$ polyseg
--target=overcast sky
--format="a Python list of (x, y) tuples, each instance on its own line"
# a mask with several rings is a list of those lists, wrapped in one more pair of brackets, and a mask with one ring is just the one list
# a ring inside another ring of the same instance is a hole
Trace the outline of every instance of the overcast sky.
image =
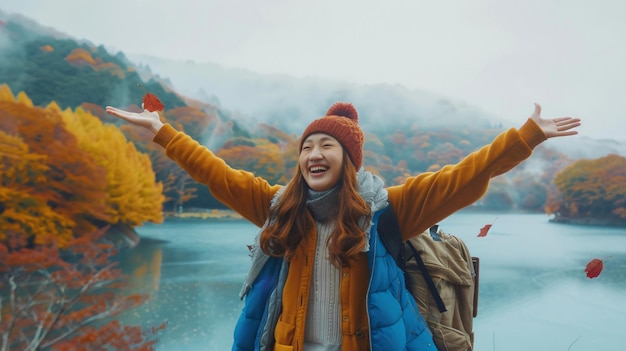
[(10, 13), (19, 13), (72, 36), (130, 54), (145, 54), (168, 58), (216, 63), (230, 67), (244, 68), (261, 73), (280, 73), (299, 77), (312, 76), (364, 83), (397, 83), (458, 99), (513, 121), (523, 121), (532, 111), (535, 100), (543, 105), (543, 117), (574, 116), (583, 118), (582, 136), (625, 140), (626, 120), (626, 1), (620, 0), (436, 0), (317, 0), (313, 1), (277, 0), (114, 0), (100, 1), (72, 0), (1, 0), (0, 9)]

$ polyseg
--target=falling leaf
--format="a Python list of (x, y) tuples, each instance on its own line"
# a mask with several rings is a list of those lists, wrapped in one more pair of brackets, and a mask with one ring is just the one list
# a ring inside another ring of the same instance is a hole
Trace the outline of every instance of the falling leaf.
[(150, 112), (159, 111), (163, 111), (164, 109), (164, 104), (159, 100), (157, 96), (153, 94), (148, 92), (140, 83), (137, 83), (137, 86), (143, 90), (145, 94), (144, 95), (142, 100), (143, 104), (143, 108), (149, 111)]
[(150, 93), (146, 93), (143, 97), (143, 107), (147, 110), (151, 112), (158, 111), (162, 111), (164, 110), (164, 106), (162, 102), (160, 101), (156, 95)]
[(585, 271), (587, 275), (587, 277), (591, 279), (596, 277), (599, 276), (603, 268), (603, 261), (599, 259), (595, 258), (597, 259), (592, 259), (586, 266)]
[(481, 228), (479, 234), (476, 236), (481, 237), (485, 237), (492, 226), (492, 224), (486, 224), (485, 226)]
[[(603, 269), (603, 260), (596, 258), (594, 258), (587, 264), (585, 270), (584, 270), (588, 278), (592, 279), (598, 277), (602, 271)], [(611, 257), (611, 256), (608, 257), (604, 259), (607, 259)]]
[(498, 218), (497, 216), (491, 224), (487, 224), (483, 227), (481, 228), (479, 234), (478, 233), (477, 237), (483, 237), (487, 236), (488, 231), (490, 230), (492, 226)]

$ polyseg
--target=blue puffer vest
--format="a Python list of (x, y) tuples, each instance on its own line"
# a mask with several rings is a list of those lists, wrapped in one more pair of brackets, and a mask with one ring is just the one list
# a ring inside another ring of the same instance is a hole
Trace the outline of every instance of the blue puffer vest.
[[(376, 229), (379, 217), (386, 209), (375, 212), (370, 238), (370, 250), (367, 255), (370, 271), (370, 286), (368, 292), (368, 311), (370, 323), (370, 339), (371, 351), (437, 351), (432, 335), (419, 311), (415, 301), (406, 288), (403, 273), (381, 242)], [(280, 298), (285, 273), (281, 274), (282, 259), (270, 258), (255, 281), (245, 300), (245, 304), (235, 329), (233, 351), (258, 351), (271, 350), (261, 346), (271, 342), (273, 328), (267, 323), (275, 323), (278, 316), (273, 316), (272, 311), (278, 311), (275, 305), (277, 300), (269, 297), (273, 296)]]

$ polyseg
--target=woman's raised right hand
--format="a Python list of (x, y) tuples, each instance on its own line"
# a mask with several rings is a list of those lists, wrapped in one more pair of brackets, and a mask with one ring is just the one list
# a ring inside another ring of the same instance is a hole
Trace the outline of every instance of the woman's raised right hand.
[(109, 106), (106, 107), (106, 112), (112, 115), (139, 126), (146, 128), (150, 130), (156, 134), (164, 124), (161, 121), (158, 112), (150, 112), (144, 109), (144, 111), (140, 113), (131, 112), (119, 109)]

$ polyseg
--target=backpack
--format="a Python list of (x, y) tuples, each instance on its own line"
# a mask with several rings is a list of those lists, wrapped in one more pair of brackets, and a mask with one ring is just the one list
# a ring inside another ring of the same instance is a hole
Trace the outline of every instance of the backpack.
[(394, 210), (390, 207), (381, 215), (377, 228), (382, 242), (395, 259), (399, 267), (404, 271), (407, 288), (416, 300), (420, 312), (430, 328), (439, 351), (472, 351), (474, 342), (473, 319), (477, 315), (479, 258), (471, 256), (465, 243), (456, 236), (444, 233), (435, 225), (425, 232), (402, 243), (400, 230)]

